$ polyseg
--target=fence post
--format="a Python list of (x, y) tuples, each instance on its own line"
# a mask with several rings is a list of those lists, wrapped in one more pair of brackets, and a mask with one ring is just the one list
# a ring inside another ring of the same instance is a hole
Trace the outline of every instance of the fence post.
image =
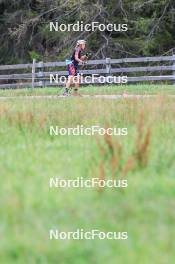
[(108, 76), (111, 72), (111, 59), (110, 58), (106, 58), (106, 73)]
[(106, 76), (110, 76), (111, 70), (111, 59), (110, 58), (106, 58)]
[(173, 59), (173, 83), (175, 86), (175, 47), (173, 50), (173, 55), (172, 53)]
[(39, 64), (39, 70), (38, 74), (39, 78), (39, 82), (41, 83), (41, 87), (44, 88), (45, 87), (44, 72), (44, 65), (43, 61), (41, 61), (37, 64)]
[(34, 89), (35, 85), (35, 69), (36, 59), (33, 59), (32, 70), (32, 89)]

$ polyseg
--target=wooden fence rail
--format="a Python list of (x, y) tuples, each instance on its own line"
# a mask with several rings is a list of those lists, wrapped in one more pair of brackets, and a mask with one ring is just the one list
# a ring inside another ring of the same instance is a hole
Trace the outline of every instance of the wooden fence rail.
[[(85, 66), (86, 69), (81, 68), (80, 73), (84, 75), (103, 74), (106, 83), (107, 81), (107, 76), (111, 76), (111, 82), (113, 82), (113, 76), (118, 73), (122, 76), (124, 73), (127, 78), (128, 82), (135, 82), (158, 81), (167, 81), (175, 84), (175, 55), (170, 56), (148, 57), (135, 58), (131, 58), (113, 59), (108, 58), (100, 60), (89, 60)], [(51, 82), (50, 77), (55, 75), (60, 76), (66, 76), (67, 72), (64, 70), (59, 71), (53, 68), (59, 67), (66, 68), (66, 62), (37, 62), (33, 59), (33, 63), (29, 64), (5, 65), (0, 65), (0, 85), (0, 89), (13, 88), (25, 88), (32, 87), (30, 88), (39, 87), (53, 86), (64, 85), (60, 82)], [(97, 80), (93, 81), (94, 80), (89, 76), (90, 84), (101, 83)], [(139, 76), (137, 75), (142, 72), (143, 73), (150, 73), (149, 75)], [(142, 64), (141, 66), (131, 65), (127, 66), (131, 63), (136, 63)], [(156, 63), (164, 63), (169, 65), (152, 65)], [(161, 73), (158, 75), (152, 75), (152, 73)], [(91, 66), (91, 70), (86, 68)], [(128, 64), (124, 66), (120, 66), (123, 64)], [(22, 70), (22, 74), (18, 72)], [(84, 85), (84, 81), (82, 78), (82, 82)], [(163, 71), (166, 74), (162, 75)], [(133, 76), (126, 75), (127, 73)], [(97, 67), (101, 64), (100, 68)], [(53, 71), (50, 71), (52, 67)]]

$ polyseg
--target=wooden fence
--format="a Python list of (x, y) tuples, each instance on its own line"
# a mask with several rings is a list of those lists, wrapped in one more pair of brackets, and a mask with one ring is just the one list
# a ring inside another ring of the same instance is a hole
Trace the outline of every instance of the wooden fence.
[[(86, 67), (82, 66), (80, 71), (84, 76), (87, 75), (97, 74), (105, 76), (105, 78), (108, 76), (120, 75), (120, 76), (124, 75), (127, 76), (128, 83), (133, 82), (160, 81), (167, 81), (171, 83), (175, 84), (175, 55), (170, 56), (150, 57), (133, 58), (113, 59), (108, 58), (100, 60), (91, 60), (87, 62)], [(67, 72), (62, 70), (57, 70), (58, 66), (66, 69), (66, 62), (37, 62), (33, 59), (33, 63), (29, 64), (7, 65), (0, 65), (0, 71), (2, 74), (0, 74), (0, 89), (13, 88), (25, 88), (32, 87), (30, 88), (38, 87), (57, 86), (63, 83), (50, 82), (50, 76), (53, 75), (61, 76), (65, 76)], [(18, 72), (22, 70), (22, 74)], [(158, 63), (160, 65), (154, 65)], [(98, 84), (98, 81), (94, 82)], [(6, 72), (7, 74), (3, 74)]]

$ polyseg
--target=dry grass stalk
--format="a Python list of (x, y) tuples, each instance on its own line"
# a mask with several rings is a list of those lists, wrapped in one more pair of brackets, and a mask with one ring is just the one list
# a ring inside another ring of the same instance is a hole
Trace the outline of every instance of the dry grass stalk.
[(113, 154), (114, 156), (114, 144), (112, 140), (112, 136), (106, 133), (105, 132), (104, 139), (106, 144), (112, 156)]
[(105, 165), (110, 168), (111, 173), (113, 181), (115, 179), (117, 174), (123, 176), (125, 176), (131, 171), (138, 165), (138, 167), (144, 167), (147, 165), (149, 156), (149, 150), (151, 134), (151, 129), (147, 128), (145, 133), (145, 120), (143, 111), (140, 115), (140, 116), (137, 128), (137, 135), (135, 140), (134, 149), (131, 154), (123, 165), (121, 165), (123, 149), (122, 145), (117, 141), (114, 141), (111, 135), (107, 134), (105, 134), (103, 138), (104, 140), (105, 145), (103, 146), (98, 137), (97, 140), (97, 145), (100, 151), (101, 156), (101, 160), (99, 164), (99, 179), (104, 179), (105, 177)]
[(137, 145), (136, 146), (136, 150), (135, 154), (138, 164), (138, 165), (142, 167), (147, 165), (148, 159), (148, 153), (150, 142), (151, 131), (149, 127), (146, 132), (145, 137), (143, 140), (144, 141), (139, 143), (141, 144)]
[(122, 176), (126, 176), (129, 172), (129, 171), (133, 170), (133, 169), (135, 166), (135, 161), (136, 161), (134, 157), (132, 155), (131, 158), (130, 156), (123, 167), (122, 172), (121, 171)]

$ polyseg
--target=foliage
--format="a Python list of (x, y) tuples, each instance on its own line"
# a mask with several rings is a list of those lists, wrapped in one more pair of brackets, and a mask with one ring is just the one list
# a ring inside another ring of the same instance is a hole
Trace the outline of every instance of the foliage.
[[(1, 34), (0, 39), (0, 63), (4, 64), (21, 61), (26, 62), (31, 59), (30, 53), (34, 51), (46, 60), (64, 59), (69, 56), (74, 46), (77, 39), (84, 38), (88, 40), (88, 47), (93, 53), (94, 58), (110, 57), (114, 58), (121, 57), (144, 55), (156, 55), (171, 51), (175, 44), (174, 33), (174, 0), (152, 0), (148, 1), (142, 0), (136, 0), (131, 2), (130, 0), (115, 0), (105, 1), (107, 0), (89, 1), (85, 0), (79, 1), (67, 0), (69, 1), (49, 0), (33, 0), (25, 1), (19, 0), (15, 1), (1, 0), (0, 5), (0, 22), (1, 20), (0, 30)], [(108, 31), (102, 32), (97, 31), (93, 32), (49, 32), (49, 21), (56, 21), (67, 24), (82, 21), (86, 24), (93, 21), (97, 21), (101, 23), (117, 23), (115, 24), (127, 23), (129, 29), (127, 33), (109, 32)]]

